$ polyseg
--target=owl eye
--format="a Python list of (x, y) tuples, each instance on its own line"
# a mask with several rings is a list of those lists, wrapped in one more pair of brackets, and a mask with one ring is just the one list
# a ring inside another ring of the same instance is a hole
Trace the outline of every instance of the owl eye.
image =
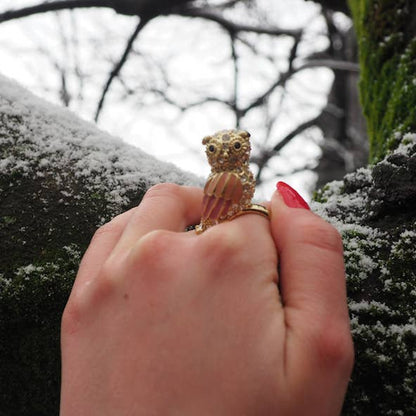
[(211, 153), (215, 153), (216, 149), (216, 148), (215, 146), (211, 144), (212, 145), (208, 146), (208, 151)]
[(234, 149), (239, 150), (241, 147), (241, 143), (238, 141), (234, 143)]

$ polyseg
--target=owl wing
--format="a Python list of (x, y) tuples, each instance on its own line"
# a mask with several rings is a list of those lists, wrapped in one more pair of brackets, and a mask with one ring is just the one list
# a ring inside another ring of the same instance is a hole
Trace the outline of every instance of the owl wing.
[(233, 206), (238, 205), (242, 198), (243, 194), (243, 185), (240, 178), (236, 173), (230, 172), (219, 172), (211, 175), (207, 181), (204, 189), (204, 193), (201, 220), (215, 223), (220, 220), (226, 219), (233, 211)]

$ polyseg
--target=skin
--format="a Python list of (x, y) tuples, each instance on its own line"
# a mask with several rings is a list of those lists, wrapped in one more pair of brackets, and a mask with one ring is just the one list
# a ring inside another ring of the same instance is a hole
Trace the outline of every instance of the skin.
[(154, 187), (148, 191), (140, 206), (117, 217), (97, 231), (83, 259), (62, 320), (62, 374), (61, 415), (239, 415), (336, 415), (340, 413), (353, 362), (353, 350), (346, 300), (345, 279), (341, 237), (334, 228), (307, 209), (287, 207), (277, 191), (270, 203), (271, 221), (256, 215), (246, 215), (210, 228), (200, 235), (183, 231), (187, 225), (198, 223), (202, 193), (200, 189), (167, 184)]

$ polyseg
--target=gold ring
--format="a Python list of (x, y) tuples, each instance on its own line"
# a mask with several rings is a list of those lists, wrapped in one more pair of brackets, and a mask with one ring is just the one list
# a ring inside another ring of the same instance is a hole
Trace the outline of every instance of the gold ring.
[(250, 135), (247, 131), (239, 130), (222, 130), (211, 136), (205, 137), (202, 142), (206, 147), (206, 154), (211, 167), (211, 171), (204, 188), (204, 194), (202, 206), (201, 223), (195, 227), (198, 235), (210, 227), (225, 221), (229, 221), (239, 216), (247, 214), (257, 214), (269, 218), (268, 210), (264, 206), (252, 203), (255, 187), (255, 181), (254, 176), (249, 167), (249, 158), (251, 149), (250, 140)]

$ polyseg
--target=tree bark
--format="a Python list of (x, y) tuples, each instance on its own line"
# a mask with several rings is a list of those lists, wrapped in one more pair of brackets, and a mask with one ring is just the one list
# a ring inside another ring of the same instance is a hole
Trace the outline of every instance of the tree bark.
[(344, 241), (350, 314), (356, 352), (356, 363), (343, 410), (344, 415), (416, 415), (416, 358), (414, 353), (416, 346), (416, 144), (416, 83), (414, 79), (416, 60), (415, 18), (416, 3), (408, 1), (372, 0), (351, 0), (350, 4), (359, 42), (361, 71), (360, 90), (370, 138), (372, 164), (346, 176), (344, 180), (329, 184), (316, 194), (313, 208), (340, 230)]
[[(331, 180), (341, 180), (346, 174), (354, 171), (358, 168), (368, 164), (368, 140), (366, 132), (366, 125), (359, 99), (358, 84), (359, 71), (342, 71), (334, 69), (334, 81), (328, 97), (328, 102), (326, 107), (319, 117), (316, 125), (321, 129), (324, 139), (321, 145), (322, 155), (317, 166), (314, 170), (318, 175), (316, 187), (320, 188)], [(358, 49), (355, 34), (352, 28), (342, 31), (334, 26), (332, 13), (325, 13), (327, 16), (330, 46), (327, 52), (333, 59), (348, 62), (358, 62)], [(337, 44), (341, 47), (333, 47)]]
[(124, 143), (99, 131), (95, 126), (80, 120), (66, 110), (60, 110), (34, 97), (12, 82), (0, 76), (0, 356), (0, 415), (59, 415), (60, 365), (60, 321), (81, 257), (97, 227), (118, 214), (138, 204), (147, 188), (153, 184), (161, 182), (174, 182), (182, 184), (198, 184), (199, 180), (192, 175), (182, 172), (171, 164), (163, 163)]
[(416, 131), (416, 83), (413, 78), (416, 71), (416, 2), (409, 0), (399, 0), (395, 1), (383, 0), (364, 1), (360, 0), (350, 0), (350, 4), (355, 27), (358, 37), (360, 52), (361, 74), (361, 100), (367, 121), (370, 144), (370, 158), (373, 163), (383, 158), (387, 151), (396, 147), (404, 133)]

